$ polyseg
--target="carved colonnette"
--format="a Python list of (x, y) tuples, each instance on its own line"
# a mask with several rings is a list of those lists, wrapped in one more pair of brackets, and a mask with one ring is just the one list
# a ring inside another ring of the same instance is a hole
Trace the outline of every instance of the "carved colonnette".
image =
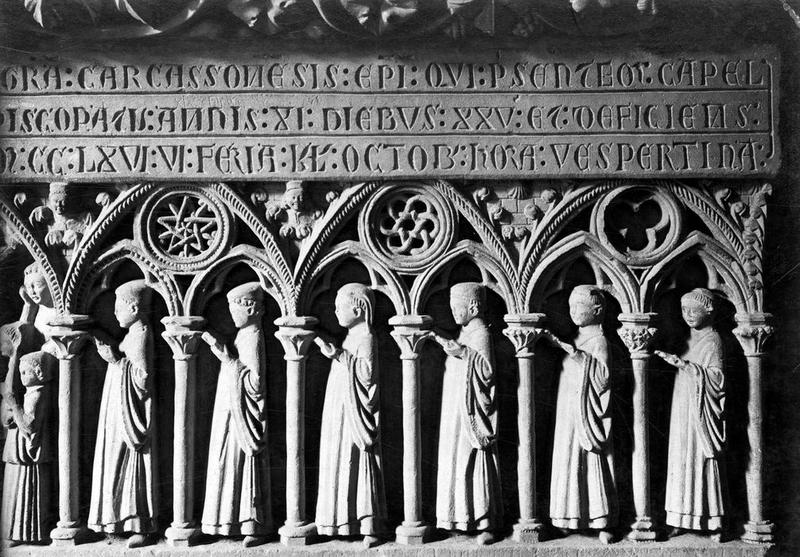
[[(87, 208), (93, 218), (74, 251), (45, 244), (46, 232), (35, 229), (33, 200), (47, 198), (49, 185), (6, 186), (1, 193), (8, 252), (33, 257), (57, 313), (42, 334), (61, 360), (59, 414), (60, 519), (52, 541), (79, 541), (87, 517), (77, 515), (79, 471), (75, 457), (84, 426), (78, 423), (76, 380), (94, 357), (81, 356), (93, 329), (85, 316), (104, 313), (97, 304), (127, 276), (139, 275), (163, 302), (163, 350), (175, 361), (174, 415), (159, 418), (174, 421), (171, 526), (165, 533), (171, 543), (194, 543), (199, 526), (198, 489), (192, 481), (192, 459), (206, 459), (194, 450), (195, 360), (201, 332), (220, 326), (209, 320), (207, 305), (226, 291), (231, 277), (245, 268), (274, 303), (263, 323), (275, 322), (286, 361), (286, 407), (268, 410), (286, 412), (286, 523), (280, 530), (283, 543), (306, 542), (315, 532), (314, 517), (307, 512), (304, 397), (323, 393), (305, 393), (305, 361), (318, 331), (318, 297), (345, 279), (336, 270), (354, 260), (363, 268), (364, 285), (389, 300), (396, 316), (374, 328), (392, 327), (402, 361), (402, 398), (390, 403), (402, 406), (403, 454), (403, 522), (396, 524), (398, 542), (422, 542), (435, 517), (423, 512), (420, 478), (425, 466), (420, 456), (420, 404), (431, 400), (419, 391), (419, 373), (439, 373), (418, 359), (422, 343), (432, 337), (431, 300), (440, 290), (462, 282), (452, 271), (468, 272), (503, 308), (506, 330), (493, 334), (495, 343), (512, 341), (519, 367), (517, 452), (501, 446), (497, 457), (517, 461), (519, 511), (505, 520), (515, 523), (515, 540), (530, 544), (546, 534), (549, 517), (537, 488), (537, 474), (550, 475), (535, 466), (536, 453), (547, 449), (538, 441), (534, 378), (542, 373), (534, 363), (534, 343), (548, 333), (545, 312), (574, 283), (594, 284), (618, 310), (619, 337), (630, 352), (634, 385), (633, 468), (616, 472), (631, 477), (635, 519), (629, 534), (633, 540), (653, 540), (662, 527), (651, 497), (653, 455), (648, 450), (648, 397), (664, 395), (647, 391), (649, 355), (654, 346), (671, 346), (672, 339), (654, 337), (659, 299), (671, 291), (681, 293), (689, 286), (707, 288), (735, 308), (738, 327), (733, 331), (745, 349), (750, 377), (748, 432), (751, 452), (746, 478), (748, 515), (746, 524), (725, 524), (733, 532), (743, 525), (747, 541), (771, 541), (771, 525), (763, 514), (759, 382), (763, 343), (772, 331), (762, 307), (760, 251), (769, 186), (756, 182), (739, 187), (700, 181), (518, 182), (491, 185), (435, 181), (308, 184), (308, 190), (330, 201), (326, 210), (319, 211), (305, 238), (280, 234), (283, 224), (271, 218), (267, 205), (284, 197), (286, 184), (262, 183), (260, 196), (251, 196), (252, 185), (147, 183), (117, 187), (69, 185), (67, 195), (93, 200), (99, 193), (105, 203)], [(527, 234), (504, 235), (505, 225), (493, 218), (492, 202), (502, 207), (512, 221), (525, 223)], [(688, 285), (674, 275), (687, 265), (699, 265), (704, 280)], [(441, 340), (446, 349), (464, 358), (464, 349)], [(564, 331), (563, 318), (551, 313), (554, 329)], [(17, 386), (6, 393), (16, 401), (25, 391)], [(622, 363), (611, 365), (611, 377), (624, 374)], [(618, 334), (606, 324), (605, 335)], [(389, 496), (390, 508), (401, 503)]]

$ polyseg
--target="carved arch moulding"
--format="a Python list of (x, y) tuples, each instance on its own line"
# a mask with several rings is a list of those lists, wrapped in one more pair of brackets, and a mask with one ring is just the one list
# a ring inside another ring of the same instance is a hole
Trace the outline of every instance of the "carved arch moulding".
[[(175, 360), (174, 411), (196, 413), (197, 377), (185, 384), (187, 368), (201, 374), (194, 360), (207, 358), (197, 343), (204, 331), (220, 331), (219, 300), (247, 279), (269, 297), (264, 318), (286, 349), (287, 468), (300, 465), (291, 456), (302, 453), (302, 430), (313, 426), (299, 416), (305, 395), (312, 401), (320, 394), (305, 391), (304, 375), (312, 338), (326, 338), (331, 292), (354, 277), (387, 302), (388, 321), (371, 323), (377, 329), (391, 330), (412, 373), (395, 400), (382, 401), (402, 408), (403, 443), (419, 444), (427, 433), (412, 426), (419, 417), (408, 403), (421, 373), (432, 372), (417, 355), (426, 354), (425, 340), (442, 326), (442, 302), (458, 283), (478, 284), (493, 302), (485, 312), (500, 320), (516, 354), (521, 378), (533, 371), (535, 340), (570, 326), (563, 313), (564, 296), (576, 285), (589, 283), (605, 293), (610, 313), (605, 332), (629, 349), (634, 371), (658, 348), (671, 346), (680, 329), (676, 310), (663, 302), (703, 287), (738, 325), (727, 332), (739, 338), (750, 366), (759, 361), (771, 329), (763, 309), (762, 251), (769, 183), (731, 183), (703, 180), (565, 180), (480, 182), (433, 180), (389, 180), (372, 182), (146, 183), (112, 186), (69, 183), (6, 185), (0, 192), (8, 306), (4, 340), (12, 351), (50, 350), (61, 361), (59, 422), (76, 420), (75, 375), (96, 358), (88, 340), (102, 347), (111, 318), (107, 304), (126, 282), (136, 278), (156, 295), (151, 322), (161, 321)], [(550, 536), (535, 468), (522, 453), (539, 436), (547, 438), (540, 425), (519, 413), (514, 433), (520, 444), (500, 446), (499, 459), (517, 462), (516, 489), (502, 496), (517, 540), (524, 543)], [(79, 499), (75, 476), (89, 473), (69, 450), (91, 450), (68, 429), (41, 433), (59, 439), (60, 522), (40, 539), (71, 541), (84, 534), (85, 517), (74, 506)], [(630, 528), (620, 521), (614, 535), (653, 540), (663, 530), (648, 481), (635, 483), (662, 453), (641, 455), (641, 448), (633, 454), (633, 467), (619, 474), (632, 480)], [(397, 541), (414, 540), (413, 517), (422, 528), (419, 540), (429, 540), (426, 511), (414, 507), (427, 497), (416, 490), (417, 502), (408, 499), (426, 464), (408, 460), (409, 447), (403, 448), (403, 490), (388, 495), (389, 509), (406, 509), (398, 521)], [(280, 530), (285, 544), (305, 540), (313, 533), (314, 515), (304, 510), (306, 467), (272, 473), (285, 478), (287, 523)], [(760, 473), (751, 459), (735, 482), (748, 488), (740, 504), (751, 514), (726, 523), (725, 536), (739, 534), (749, 541), (771, 541), (771, 525), (758, 511), (762, 502), (753, 495)], [(180, 516), (166, 532), (169, 543), (195, 543), (199, 530), (198, 486), (182, 480), (162, 514)], [(173, 455), (171, 477), (193, 478), (196, 471), (185, 463), (188, 437), (163, 434), (161, 442)], [(13, 371), (7, 377), (5, 397), (24, 399), (29, 389), (14, 382)], [(522, 381), (515, 396), (518, 405), (533, 404), (533, 386)], [(634, 420), (645, 419), (651, 408), (634, 398)], [(286, 233), (286, 223), (303, 222), (303, 234)], [(56, 503), (56, 493), (42, 495), (38, 504)], [(630, 442), (647, 444), (641, 432), (635, 429)], [(177, 424), (178, 414), (158, 418)], [(509, 342), (503, 334), (494, 343)]]

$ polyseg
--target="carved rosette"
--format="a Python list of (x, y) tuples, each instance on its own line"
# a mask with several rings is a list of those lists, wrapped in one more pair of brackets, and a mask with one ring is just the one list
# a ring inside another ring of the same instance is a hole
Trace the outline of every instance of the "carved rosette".
[(386, 187), (371, 197), (362, 211), (359, 223), (359, 238), (380, 261), (399, 272), (413, 274), (424, 270), (445, 254), (452, 245), (455, 236), (456, 214), (452, 205), (437, 189), (420, 184), (411, 183)]
[(681, 238), (682, 224), (681, 210), (676, 199), (669, 193), (660, 189), (631, 186), (613, 189), (594, 208), (591, 219), (591, 231), (606, 246), (610, 248), (613, 255), (631, 267), (645, 267), (655, 263), (674, 250)]
[(650, 326), (657, 315), (652, 313), (628, 314), (624, 313), (619, 315), (619, 319), (623, 326), (618, 331), (618, 335), (628, 349), (633, 358), (644, 358), (649, 357), (650, 348), (654, 337), (658, 329)]
[(230, 248), (233, 236), (233, 223), (227, 206), (209, 188), (198, 186), (171, 186), (148, 198), (138, 215), (136, 230), (137, 238), (157, 263), (164, 269), (179, 273), (193, 273), (204, 269)]
[(774, 327), (767, 324), (771, 317), (771, 314), (765, 313), (754, 313), (742, 315), (737, 314), (736, 319), (738, 325), (733, 331), (743, 348), (745, 356), (761, 356), (764, 352), (764, 345), (774, 332)]

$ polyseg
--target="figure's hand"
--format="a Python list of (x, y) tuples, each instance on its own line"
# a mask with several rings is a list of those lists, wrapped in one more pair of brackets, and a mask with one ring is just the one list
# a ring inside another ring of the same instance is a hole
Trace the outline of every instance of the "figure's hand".
[(464, 346), (454, 340), (448, 339), (442, 339), (441, 344), (446, 354), (453, 357), (459, 357), (463, 354), (464, 350)]
[(110, 345), (99, 339), (95, 338), (94, 342), (98, 353), (103, 360), (110, 364), (117, 363), (120, 359), (119, 355), (117, 354), (115, 349)]
[(49, 208), (45, 206), (39, 206), (34, 209), (31, 214), (30, 219), (35, 222), (42, 222), (48, 218)]
[(212, 333), (206, 331), (201, 334), (202, 340), (206, 342), (215, 356), (222, 361), (227, 361), (232, 359), (226, 346), (217, 339)]
[(71, 247), (77, 246), (79, 242), (77, 233), (73, 230), (67, 230), (63, 232), (63, 236), (61, 240), (64, 245)]
[(61, 230), (51, 230), (46, 234), (45, 239), (45, 244), (51, 246), (55, 246), (60, 245), (64, 243), (64, 232)]
[(24, 304), (29, 305), (34, 305), (34, 303), (24, 286), (21, 286), (19, 290), (19, 294)]
[(669, 364), (673, 366), (678, 368), (682, 368), (685, 363), (682, 359), (675, 355), (664, 352), (659, 350), (655, 350), (654, 353), (659, 357)]
[(548, 330), (544, 334), (545, 338), (547, 338), (555, 347), (559, 348), (564, 351), (569, 355), (575, 357), (581, 352), (575, 348), (575, 346), (569, 343), (561, 341), (555, 334)]
[(315, 343), (320, 349), (321, 353), (325, 356), (330, 359), (336, 359), (340, 355), (342, 351), (336, 346), (332, 342), (327, 342), (318, 336), (313, 339)]

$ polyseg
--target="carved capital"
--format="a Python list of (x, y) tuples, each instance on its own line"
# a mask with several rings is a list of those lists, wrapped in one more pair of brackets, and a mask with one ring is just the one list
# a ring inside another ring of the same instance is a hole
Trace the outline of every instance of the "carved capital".
[(206, 321), (203, 317), (191, 316), (186, 317), (166, 317), (161, 320), (165, 327), (162, 336), (172, 350), (174, 360), (188, 360), (194, 357), (200, 344), (202, 332), (202, 328)]
[(645, 358), (649, 357), (652, 340), (657, 332), (657, 328), (650, 326), (655, 320), (658, 314), (650, 313), (623, 313), (618, 316), (622, 326), (618, 331), (619, 336), (628, 349), (633, 358)]
[(48, 323), (50, 330), (50, 340), (55, 349), (55, 356), (60, 360), (72, 360), (78, 355), (90, 336), (86, 330), (91, 322), (90, 316), (85, 315), (67, 314), (58, 316)]
[(737, 314), (736, 317), (737, 326), (733, 331), (743, 348), (745, 356), (761, 356), (764, 352), (764, 345), (768, 339), (774, 332), (774, 327), (766, 323), (772, 318), (771, 314), (765, 313), (750, 313), (748, 314)]
[(277, 319), (275, 323), (279, 328), (275, 335), (283, 346), (285, 352), (283, 357), (287, 361), (300, 361), (304, 360), (313, 341), (316, 335), (313, 329), (318, 323), (317, 319), (313, 317), (303, 316), (290, 316)]
[(432, 317), (425, 315), (406, 315), (402, 316), (396, 316), (389, 319), (389, 324), (395, 329), (390, 333), (398, 345), (401, 352), (401, 359), (406, 360), (413, 360), (418, 358), (421, 347), (427, 337), (427, 333), (433, 322)]
[(503, 332), (511, 341), (514, 345), (517, 358), (532, 358), (534, 353), (533, 346), (538, 338), (542, 335), (545, 330), (542, 326), (545, 322), (547, 318), (545, 314), (539, 313), (532, 313), (528, 314), (507, 314), (504, 319), (508, 326)]

